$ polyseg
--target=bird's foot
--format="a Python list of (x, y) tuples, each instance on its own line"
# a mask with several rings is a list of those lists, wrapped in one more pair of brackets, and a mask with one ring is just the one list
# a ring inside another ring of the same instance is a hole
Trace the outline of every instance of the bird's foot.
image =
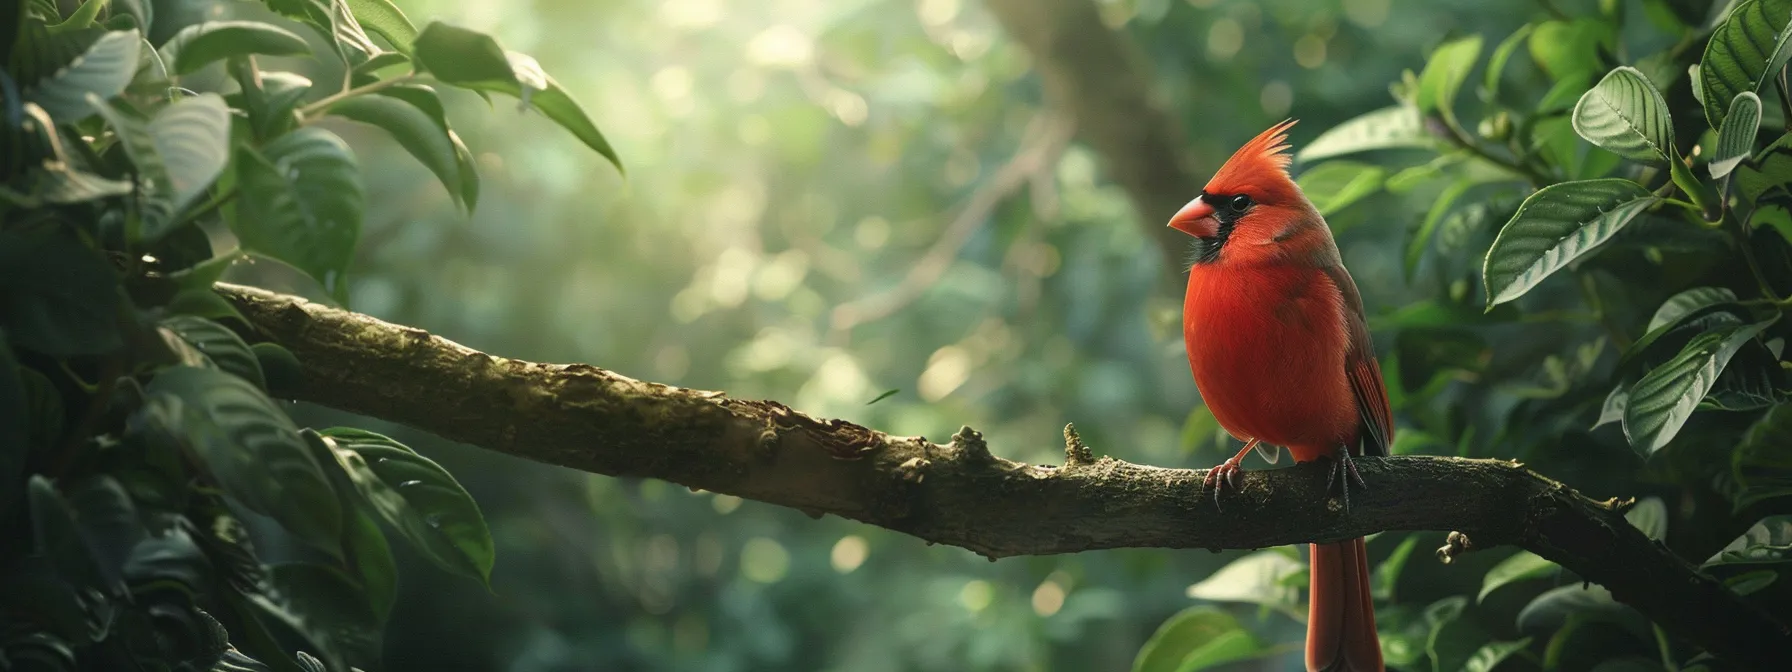
[(1235, 490), (1240, 489), (1242, 476), (1241, 459), (1260, 442), (1254, 439), (1247, 442), (1245, 446), (1238, 454), (1209, 470), (1203, 480), (1203, 489), (1213, 489), (1216, 510), (1220, 510), (1220, 496), (1225, 487), (1229, 485)]
[(1358, 488), (1366, 488), (1366, 484), (1361, 477), (1349, 452), (1348, 448), (1341, 448), (1331, 457), (1333, 465), (1328, 477), (1326, 489), (1328, 493), (1333, 491), (1334, 485), (1343, 507), (1344, 513), (1348, 514), (1350, 510), (1350, 500), (1349, 495), (1350, 485), (1353, 481)]

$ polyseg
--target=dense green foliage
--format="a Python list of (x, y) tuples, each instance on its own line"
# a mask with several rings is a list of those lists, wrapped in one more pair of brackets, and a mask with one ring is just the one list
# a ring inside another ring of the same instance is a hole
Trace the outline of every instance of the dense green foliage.
[[(378, 665), (383, 625), (395, 602), (397, 575), (387, 529), (447, 571), (488, 582), (495, 549), (483, 515), (463, 487), (440, 465), (387, 436), (352, 428), (300, 429), (265, 390), (297, 375), (293, 355), (275, 344), (248, 345), (229, 325), (244, 319), (209, 288), (227, 266), (249, 256), (292, 266), (338, 297), (347, 296), (347, 274), (366, 208), (361, 169), (345, 141), (315, 122), (333, 115), (380, 127), (434, 173), (459, 206), (476, 206), (479, 180), (470, 152), (451, 129), (432, 82), (517, 96), (609, 159), (616, 155), (576, 102), (527, 55), (502, 50), (490, 36), (435, 21), (420, 30), (386, 0), (276, 0), (261, 18), (183, 24), (158, 46), (145, 37), (155, 17), (151, 4), (90, 0), (65, 16), (54, 2), (22, 3), (4, 44), (1, 216), (0, 416), (0, 666), (6, 669), (315, 670)], [(339, 79), (324, 84), (263, 64), (264, 57), (313, 55), (312, 43), (270, 20), (277, 15), (313, 31), (344, 68)], [(241, 517), (227, 502), (274, 521), (300, 549), (292, 561), (264, 565)], [(194, 92), (181, 78), (221, 61), (237, 88), (227, 95)]]
[[(220, 276), (333, 301), (510, 357), (595, 363), (642, 378), (785, 400), (805, 411), (938, 438), (970, 422), (1009, 458), (1055, 462), (1061, 423), (1073, 419), (1097, 450), (1156, 465), (1209, 466), (1231, 450), (1194, 395), (1152, 240), (1090, 150), (1053, 142), (1052, 109), (1026, 56), (973, 2), (580, 2), (27, 0), (0, 50), (0, 669), (177, 669), (688, 669), (693, 670), (1202, 669), (1244, 659), (1282, 670), (1298, 655), (1306, 568), (1292, 548), (1224, 555), (1140, 550), (986, 562), (967, 552), (672, 485), (573, 475), (445, 443), (401, 427), (266, 397), (295, 373), (291, 353), (238, 338), (239, 317), (205, 288)], [(1792, 272), (1792, 144), (1783, 75), (1792, 5), (1785, 0), (1507, 3), (1362, 0), (1101, 1), (1104, 20), (1143, 48), (1206, 169), (1268, 123), (1296, 115), (1297, 178), (1327, 215), (1366, 298), (1401, 430), (1395, 452), (1516, 458), (1593, 496), (1639, 496), (1631, 521), (1784, 617), (1792, 586), (1780, 575), (1792, 535), (1792, 376), (1783, 360)], [(1378, 535), (1370, 541), (1383, 646), (1400, 670), (1690, 669), (1701, 653), (1534, 554), (1497, 549), (1434, 562), (1443, 533)], [(963, 226), (954, 219), (992, 195), (996, 204)], [(630, 182), (618, 180), (612, 141), (630, 161)]]

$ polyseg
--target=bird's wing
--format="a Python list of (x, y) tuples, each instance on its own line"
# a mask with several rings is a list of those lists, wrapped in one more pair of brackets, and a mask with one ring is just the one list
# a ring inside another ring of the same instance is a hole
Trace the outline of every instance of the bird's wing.
[(1341, 264), (1325, 266), (1324, 270), (1341, 294), (1348, 341), (1348, 349), (1345, 361), (1346, 373), (1358, 407), (1361, 426), (1362, 453), (1367, 455), (1388, 456), (1394, 437), (1394, 425), (1391, 408), (1385, 385), (1366, 324), (1363, 304), (1359, 291), (1349, 273)]

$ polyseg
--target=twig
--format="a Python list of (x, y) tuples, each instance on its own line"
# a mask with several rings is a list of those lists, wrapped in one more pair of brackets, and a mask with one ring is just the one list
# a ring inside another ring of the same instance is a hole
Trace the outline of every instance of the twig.
[(1032, 175), (1053, 166), (1071, 137), (1073, 126), (1068, 119), (1051, 115), (1041, 115), (1024, 134), (1022, 148), (988, 180), (978, 187), (928, 251), (912, 265), (909, 272), (900, 283), (886, 291), (836, 306), (832, 313), (832, 329), (837, 332), (845, 332), (858, 325), (882, 319), (913, 303), (942, 278), (959, 252), (979, 226), (988, 220), (1000, 203), (1028, 182)]

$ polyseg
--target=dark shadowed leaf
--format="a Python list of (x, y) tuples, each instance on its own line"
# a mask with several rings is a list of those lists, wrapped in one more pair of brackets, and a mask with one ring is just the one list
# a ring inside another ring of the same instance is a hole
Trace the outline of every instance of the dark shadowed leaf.
[(1556, 564), (1529, 551), (1520, 550), (1499, 563), (1489, 570), (1484, 577), (1482, 587), (1476, 599), (1481, 602), (1493, 591), (1505, 585), (1519, 581), (1540, 578), (1550, 575), (1557, 570)]
[(391, 95), (398, 92), (383, 91), (379, 94), (358, 96), (340, 101), (329, 108), (330, 113), (380, 128), (388, 133), (408, 152), (439, 178), (456, 204), (464, 206), (461, 189), (460, 163), (437, 100), (427, 111), (412, 103), (412, 99), (435, 101), (435, 93), (425, 87), (415, 87), (412, 91), (399, 95)]
[(397, 568), (386, 537), (376, 521), (357, 507), (348, 513), (344, 541), (345, 553), (355, 569), (361, 588), (365, 591), (368, 604), (380, 625), (384, 624), (397, 598)]
[(352, 11), (352, 15), (366, 29), (383, 38), (401, 53), (407, 54), (411, 53), (413, 43), (417, 37), (418, 31), (402, 11), (389, 0), (346, 0), (347, 5)]
[(1534, 287), (1546, 277), (1596, 248), (1621, 230), (1641, 212), (1660, 200), (1639, 184), (1624, 179), (1599, 179), (1551, 185), (1529, 196), (1498, 234), (1487, 255), (1483, 271), (1488, 307), (1516, 299)]
[(1580, 99), (1572, 112), (1572, 126), (1580, 136), (1593, 144), (1627, 158), (1640, 161), (1668, 161), (1674, 153), (1672, 123), (1667, 103), (1659, 91), (1636, 68), (1620, 67), (1611, 71)]
[(346, 295), (345, 274), (361, 229), (364, 201), (359, 167), (345, 143), (338, 136), (317, 127), (305, 127), (273, 140), (258, 151), (245, 147), (237, 150), (238, 184), (243, 196), (237, 200), (237, 219), (231, 224), (246, 250), (287, 262), (312, 276), (339, 298)]
[(1771, 320), (1753, 324), (1722, 327), (1696, 335), (1673, 359), (1649, 372), (1631, 389), (1623, 420), (1625, 434), (1639, 454), (1648, 457), (1667, 444), (1678, 432), (1710, 390), (1731, 359), (1740, 348), (1771, 324)]
[(305, 563), (288, 563), (270, 566), (270, 580), (284, 599), (289, 610), (302, 619), (306, 629), (326, 640), (327, 644), (349, 664), (365, 667), (377, 666), (379, 662), (383, 629), (368, 602), (368, 597), (354, 580), (336, 568), (324, 565)]
[(1737, 298), (1733, 291), (1719, 287), (1695, 287), (1676, 294), (1665, 301), (1655, 312), (1648, 325), (1647, 330), (1652, 331), (1664, 326), (1693, 311), (1721, 303), (1735, 302)]
[(1411, 533), (1405, 538), (1375, 570), (1372, 582), (1372, 595), (1375, 600), (1394, 600), (1394, 589), (1408, 559), (1417, 546), (1421, 534)]
[(216, 370), (182, 367), (161, 370), (146, 388), (150, 394), (171, 397), (172, 430), (188, 439), (227, 493), (250, 509), (274, 518), (295, 535), (332, 554), (339, 554), (341, 516), (335, 493), (289, 418), (259, 389), (245, 379)]
[(28, 392), (22, 377), (23, 372), (17, 362), (4, 331), (0, 328), (0, 517), (7, 515), (21, 492), (17, 484), (22, 482), (27, 451), (31, 444), (28, 428), (35, 422), (35, 411), (29, 402)]
[(189, 343), (220, 369), (244, 379), (265, 390), (268, 386), (257, 359), (247, 343), (233, 331), (214, 321), (198, 317), (178, 315), (164, 320), (162, 324)]
[(307, 55), (311, 52), (306, 41), (297, 35), (266, 21), (210, 21), (187, 26), (164, 43), (160, 50), (164, 62), (173, 75), (183, 75), (192, 73), (211, 63), (236, 56), (256, 55), (287, 56)]
[(1519, 613), (1516, 620), (1517, 628), (1522, 631), (1541, 630), (1552, 630), (1559, 627), (1572, 615), (1620, 623), (1640, 634), (1648, 631), (1646, 623), (1637, 612), (1615, 600), (1607, 589), (1597, 585), (1576, 583), (1552, 589), (1538, 596)]
[(1668, 514), (1666, 506), (1659, 497), (1648, 497), (1639, 501), (1631, 508), (1625, 512), (1626, 519), (1636, 528), (1652, 539), (1661, 540), (1665, 538), (1668, 522)]
[(1202, 605), (1187, 608), (1165, 621), (1140, 649), (1132, 665), (1132, 672), (1195, 672), (1227, 663), (1266, 655), (1270, 651), (1233, 616), (1216, 607)]
[(14, 346), (56, 356), (96, 354), (117, 350), (122, 344), (118, 329), (119, 296), (116, 287), (116, 274), (106, 258), (83, 242), (70, 230), (59, 228), (41, 228), (30, 231), (0, 231), (0, 307), (0, 323)]
[(494, 555), (493, 542), (484, 519), (473, 499), (444, 468), (384, 435), (348, 428), (333, 428), (320, 432), (335, 442), (334, 454), (377, 514), (411, 540), (424, 555), (443, 568), (488, 582)]
[(1477, 650), (1471, 656), (1463, 668), (1463, 672), (1493, 672), (1504, 661), (1520, 651), (1524, 650), (1531, 642), (1530, 637), (1515, 641), (1499, 641), (1488, 643)]
[(1739, 508), (1768, 499), (1792, 496), (1792, 403), (1781, 403), (1772, 408), (1749, 429), (1732, 457), (1733, 474), (1740, 489), (1735, 498), (1735, 505)]

